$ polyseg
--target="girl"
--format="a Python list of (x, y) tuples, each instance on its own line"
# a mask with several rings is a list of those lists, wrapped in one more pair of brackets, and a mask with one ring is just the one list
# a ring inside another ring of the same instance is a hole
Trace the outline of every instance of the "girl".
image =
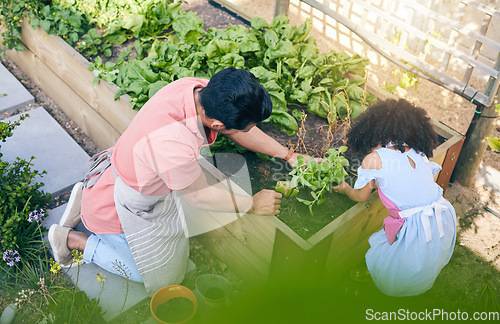
[(387, 208), (390, 215), (384, 221), (382, 230), (372, 235), (369, 240), (370, 248), (365, 257), (368, 269), (377, 287), (388, 296), (408, 296), (421, 294), (431, 288), (440, 271), (449, 261), (453, 251), (456, 237), (456, 214), (451, 204), (442, 197), (443, 189), (434, 182), (434, 176), (442, 169), (439, 165), (426, 159), (437, 145), (437, 135), (423, 109), (416, 107), (405, 100), (386, 100), (379, 102), (361, 114), (349, 132), (347, 145), (353, 152), (365, 156), (358, 170), (358, 178), (353, 188), (344, 182), (333, 188), (337, 192), (346, 194), (355, 201), (366, 201), (374, 188), (378, 188), (380, 199)]

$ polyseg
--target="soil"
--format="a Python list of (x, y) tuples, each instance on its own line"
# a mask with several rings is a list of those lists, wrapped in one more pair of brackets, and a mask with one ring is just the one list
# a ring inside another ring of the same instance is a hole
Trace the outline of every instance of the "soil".
[(205, 292), (205, 296), (207, 299), (214, 300), (219, 300), (224, 298), (225, 297), (225, 293), (221, 288), (215, 287), (211, 287)]
[(194, 308), (194, 304), (190, 299), (183, 297), (175, 297), (159, 305), (156, 310), (155, 315), (161, 320), (168, 323), (178, 323), (184, 321), (188, 318), (193, 314)]
[[(483, 302), (482, 291), (485, 286), (485, 279), (488, 275), (490, 285), (499, 296), (500, 285), (500, 218), (485, 210), (484, 205), (500, 214), (500, 194), (476, 182), (472, 187), (465, 187), (457, 183), (451, 183), (445, 191), (445, 196), (456, 209), (459, 225), (457, 243), (454, 254), (449, 264), (443, 269), (434, 286), (429, 292), (423, 295), (435, 307), (442, 305), (463, 309), (464, 305), (478, 305)], [(418, 89), (398, 90), (396, 96), (407, 99), (426, 110), (431, 117), (444, 123), (464, 135), (472, 117), (475, 106), (463, 98), (425, 80), (421, 80)], [(23, 84), (35, 96), (35, 104), (19, 109), (12, 113), (6, 113), (3, 117), (28, 111), (42, 105), (80, 145), (91, 156), (100, 150), (81, 129), (33, 82), (10, 59), (1, 61)], [(205, 22), (205, 28), (215, 27), (224, 28), (231, 24), (249, 24), (235, 15), (206, 0), (187, 0), (183, 5), (184, 9), (195, 11)], [(191, 243), (191, 258), (198, 267), (197, 273), (216, 273), (227, 278), (235, 290), (241, 289), (243, 284), (225, 265), (208, 254), (201, 244), (192, 238)], [(358, 47), (355, 52), (370, 58), (369, 81), (379, 86), (385, 81), (391, 81), (395, 66), (377, 54), (368, 46)], [(274, 2), (261, 0), (250, 1), (232, 0), (240, 7), (252, 14), (264, 17), (269, 21), (272, 17)], [(320, 30), (313, 28), (311, 33), (316, 39), (321, 52), (333, 50), (353, 52), (350, 47), (333, 39)], [(147, 305), (150, 301), (145, 301), (117, 318), (113, 322), (134, 323), (148, 318), (149, 312)], [(308, 146), (308, 154), (321, 153), (324, 137), (323, 128), (318, 127), (318, 132), (309, 134), (316, 147)], [(500, 170), (500, 154), (488, 149), (483, 159), (483, 164)], [(365, 283), (352, 282), (344, 289), (347, 294), (354, 296), (370, 290)], [(292, 23), (299, 25), (304, 18), (313, 12), (300, 12), (300, 8), (292, 5), (289, 14)], [(286, 138), (275, 129), (271, 129), (282, 144), (297, 144), (293, 138)], [(51, 209), (66, 202), (70, 192), (54, 199)], [(272, 164), (266, 169), (260, 169), (261, 173), (270, 175), (272, 166), (278, 168), (278, 164)], [(194, 289), (194, 278), (188, 278), (184, 284), (190, 289)], [(500, 136), (500, 120), (497, 126), (492, 136)], [(413, 299), (405, 299), (409, 304)]]

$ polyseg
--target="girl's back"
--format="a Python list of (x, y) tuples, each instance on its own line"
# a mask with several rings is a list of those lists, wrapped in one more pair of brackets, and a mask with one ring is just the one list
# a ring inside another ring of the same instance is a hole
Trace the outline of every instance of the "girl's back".
[(411, 149), (404, 153), (400, 151), (388, 148), (381, 148), (375, 151), (378, 153), (382, 163), (382, 168), (379, 170), (373, 170), (372, 172), (378, 173), (376, 177), (378, 181), (379, 190), (401, 210), (420, 206), (424, 206), (438, 200), (442, 195), (443, 191), (441, 187), (435, 183), (434, 177), (441, 168), (437, 163), (431, 162), (424, 156)]

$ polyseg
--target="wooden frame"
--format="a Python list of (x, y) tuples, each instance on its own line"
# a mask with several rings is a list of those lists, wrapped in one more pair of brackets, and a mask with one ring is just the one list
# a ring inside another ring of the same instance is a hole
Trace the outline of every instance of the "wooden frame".
[(22, 24), (21, 38), (27, 49), (23, 51), (8, 51), (7, 56), (11, 59), (50, 97), (56, 102), (71, 119), (79, 125), (82, 129), (102, 150), (114, 145), (120, 136), (126, 129), (137, 112), (131, 109), (130, 103), (126, 94), (117, 101), (113, 99), (118, 88), (103, 81), (94, 86), (92, 84), (94, 77), (93, 73), (88, 70), (89, 62), (61, 38), (53, 35), (49, 35), (38, 27), (36, 30), (31, 27), (26, 18)]
[[(227, 214), (202, 211), (186, 206), (186, 213), (197, 219), (201, 226), (206, 226), (200, 220), (219, 222), (222, 226), (196, 236), (212, 254), (224, 262), (236, 273), (244, 279), (252, 281), (261, 281), (276, 275), (280, 277), (287, 273), (305, 272), (319, 274), (331, 278), (339, 278), (352, 266), (362, 261), (367, 250), (369, 236), (381, 228), (383, 219), (387, 216), (387, 212), (375, 192), (367, 202), (357, 204), (306, 240), (302, 238), (276, 217), (265, 217), (245, 214), (237, 218), (233, 213), (228, 219)], [(131, 109), (127, 96), (123, 96), (116, 102), (113, 97), (118, 88), (101, 80), (96, 86), (92, 85), (93, 75), (88, 69), (89, 62), (59, 37), (45, 34), (41, 29), (34, 30), (25, 22), (21, 38), (28, 49), (24, 52), (8, 51), (7, 55), (45, 92), (103, 149), (112, 146), (127, 127), (137, 113)], [(434, 151), (434, 161), (444, 166), (437, 177), (437, 182), (445, 189), (463, 142), (463, 136), (440, 122), (433, 121), (437, 132), (447, 140)], [(216, 181), (228, 183), (223, 174), (203, 158), (200, 162), (208, 175)], [(232, 182), (232, 188), (237, 194), (245, 192)], [(371, 88), (370, 92), (377, 92)]]

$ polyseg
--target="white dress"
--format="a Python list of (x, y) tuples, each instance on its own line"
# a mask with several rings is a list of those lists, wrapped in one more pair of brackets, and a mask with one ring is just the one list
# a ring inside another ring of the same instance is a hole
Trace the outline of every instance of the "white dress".
[[(384, 222), (384, 229), (372, 235), (369, 240), (370, 248), (365, 257), (368, 269), (376, 285), (383, 293), (393, 296), (409, 296), (421, 294), (430, 289), (441, 270), (451, 258), (456, 238), (456, 215), (453, 206), (442, 197), (443, 189), (434, 182), (434, 176), (441, 168), (438, 164), (431, 162), (424, 156), (412, 149), (405, 153), (386, 148), (376, 150), (382, 160), (382, 168), (379, 170), (358, 168), (358, 179), (355, 184), (356, 189), (362, 188), (373, 179), (378, 180), (378, 190), (382, 201), (391, 214)], [(398, 232), (394, 227), (398, 222), (401, 227)], [(409, 158), (415, 162), (415, 169), (411, 166)], [(395, 241), (391, 244), (396, 233)]]

